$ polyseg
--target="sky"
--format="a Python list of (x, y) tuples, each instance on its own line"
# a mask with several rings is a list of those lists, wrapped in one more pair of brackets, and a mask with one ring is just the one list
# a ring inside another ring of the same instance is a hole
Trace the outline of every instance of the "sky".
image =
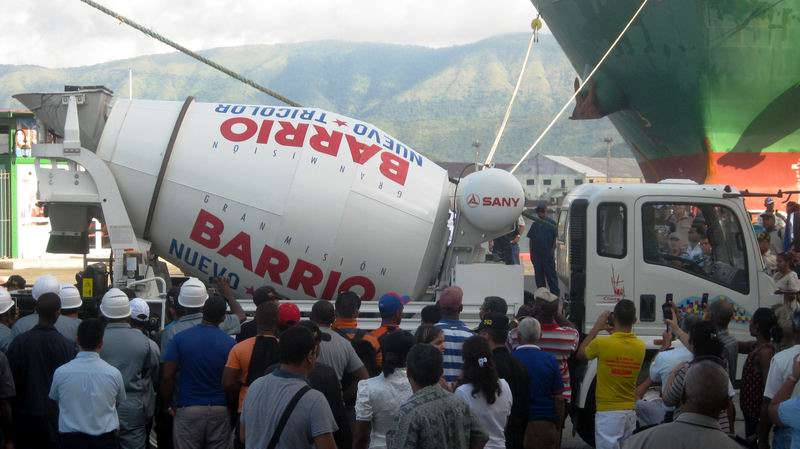
[[(108, 8), (193, 50), (250, 44), (270, 44), (332, 39), (441, 47), (469, 43), (499, 34), (514, 32), (528, 32), (536, 11), (529, 0), (145, 0), (94, 0)], [(4, 30), (3, 44), (0, 48), (0, 64), (34, 64), (53, 68), (80, 66), (175, 50), (77, 0), (2, 0), (3, 12), (0, 16), (0, 29)]]

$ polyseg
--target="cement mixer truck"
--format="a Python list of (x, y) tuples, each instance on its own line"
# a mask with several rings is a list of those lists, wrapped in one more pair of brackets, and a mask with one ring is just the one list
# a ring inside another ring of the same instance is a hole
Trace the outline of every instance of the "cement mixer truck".
[[(353, 290), (369, 301), (390, 290), (420, 298), (430, 291), (456, 283), (466, 288), (465, 302), (477, 304), (490, 293), (522, 302), (522, 267), (493, 264), (474, 264), (479, 244), (511, 231), (524, 206), (523, 188), (513, 175), (498, 169), (481, 170), (452, 185), (445, 170), (412, 148), (373, 125), (322, 109), (198, 102), (189, 96), (185, 102), (114, 99), (110, 90), (98, 87), (65, 92), (20, 94), (15, 96), (57, 137), (57, 143), (35, 145), (32, 152), (37, 159), (38, 199), (45, 205), (52, 229), (47, 251), (59, 253), (84, 253), (87, 223), (97, 217), (108, 231), (112, 255), (112, 286), (136, 288), (140, 297), (163, 297), (169, 275), (158, 262), (162, 258), (204, 281), (225, 276), (238, 297), (249, 297), (255, 288), (270, 284), (286, 297), (298, 300), (333, 299), (340, 291)], [(451, 210), (456, 212), (451, 231), (448, 226)]]

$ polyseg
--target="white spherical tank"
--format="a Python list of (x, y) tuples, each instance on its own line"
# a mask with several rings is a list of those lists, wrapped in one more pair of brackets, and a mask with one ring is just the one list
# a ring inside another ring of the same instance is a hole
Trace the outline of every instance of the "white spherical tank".
[(523, 209), (525, 200), (524, 191), (517, 178), (507, 171), (491, 168), (467, 175), (459, 184), (458, 199), (459, 213), (478, 229), (489, 232), (499, 231), (513, 226)]
[(448, 179), (446, 171), (396, 139), (367, 123), (320, 109), (211, 103), (191, 103), (179, 128), (172, 153), (165, 163), (165, 152), (183, 103), (166, 101), (118, 100), (109, 116), (96, 153), (107, 162), (115, 176), (137, 237), (142, 237), (162, 162), (166, 167), (152, 217), (150, 239), (157, 254), (182, 268), (188, 274), (204, 280), (225, 275), (240, 296), (248, 296), (258, 286), (271, 285), (291, 299), (333, 299), (339, 291), (354, 290), (369, 300), (389, 290), (419, 297), (435, 277), (446, 247), (448, 208)]

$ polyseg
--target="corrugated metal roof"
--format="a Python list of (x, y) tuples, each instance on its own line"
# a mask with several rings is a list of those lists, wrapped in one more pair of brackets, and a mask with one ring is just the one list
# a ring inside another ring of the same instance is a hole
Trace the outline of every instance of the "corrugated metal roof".
[[(612, 158), (610, 166), (610, 177), (633, 178), (644, 178), (639, 166), (635, 159), (631, 158)], [(605, 175), (607, 164), (606, 158), (602, 157), (596, 157), (576, 156), (569, 159), (603, 173)]]
[(598, 171), (586, 165), (580, 163), (569, 157), (563, 156), (549, 155), (545, 155), (545, 157), (557, 163), (590, 177), (602, 177), (606, 176), (604, 172)]

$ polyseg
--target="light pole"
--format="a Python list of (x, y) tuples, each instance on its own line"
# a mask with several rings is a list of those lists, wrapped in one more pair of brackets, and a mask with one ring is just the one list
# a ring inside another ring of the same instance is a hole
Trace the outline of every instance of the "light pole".
[(607, 144), (606, 165), (606, 182), (609, 183), (611, 179), (610, 172), (611, 146), (613, 139), (610, 137), (606, 137), (603, 141)]
[(476, 148), (475, 149), (475, 172), (478, 172), (479, 168), (480, 153), (480, 149), (481, 143), (477, 140), (472, 143), (472, 147)]

